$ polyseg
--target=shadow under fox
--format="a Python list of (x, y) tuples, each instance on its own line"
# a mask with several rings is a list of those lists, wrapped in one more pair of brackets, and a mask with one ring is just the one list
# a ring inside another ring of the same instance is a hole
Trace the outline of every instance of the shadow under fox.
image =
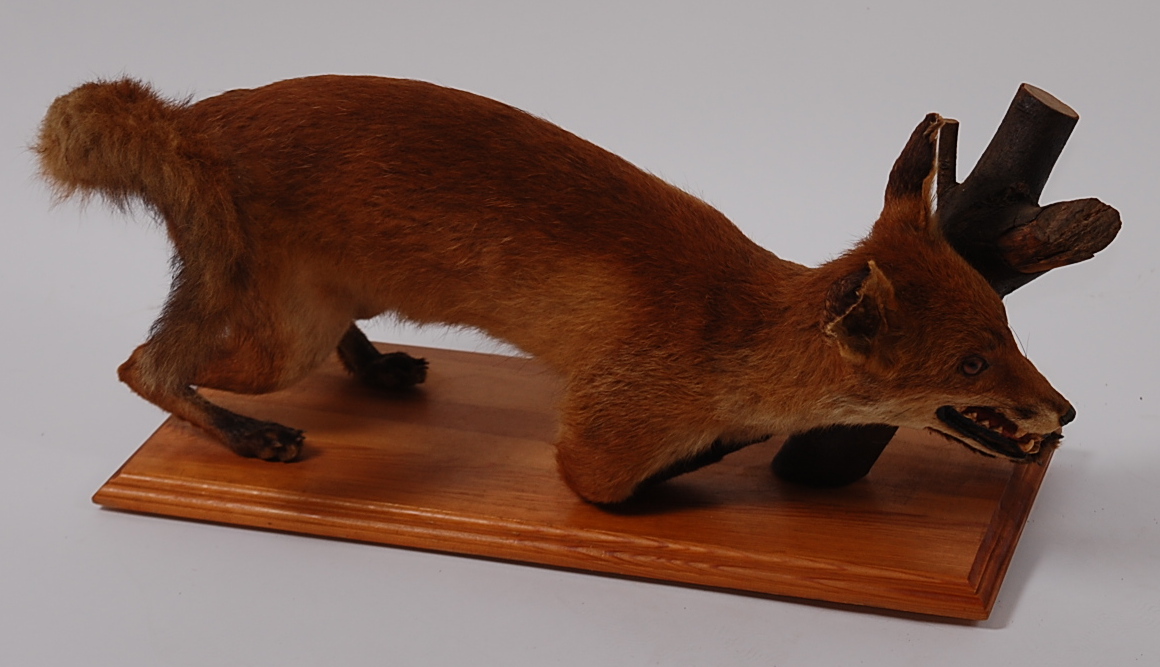
[(810, 269), (758, 247), (714, 208), (600, 148), (532, 115), (476, 95), (416, 81), (323, 75), (230, 92), (192, 104), (167, 101), (134, 79), (84, 84), (52, 103), (36, 144), (44, 175), (61, 195), (99, 193), (118, 205), (139, 199), (157, 212), (175, 246), (173, 290), (149, 337), (120, 368), (120, 377), (139, 395), (217, 437), (239, 454), (274, 460), (294, 460), (304, 439), (301, 430), (232, 413), (200, 397), (197, 386), (252, 394), (277, 390), (300, 380), (335, 350), (352, 374), (371, 384), (395, 389), (423, 382), (427, 363), (399, 353), (380, 355), (354, 323), (389, 312), (409, 320), (476, 327), (533, 355), (559, 372), (566, 382), (556, 446), (561, 475), (579, 495), (598, 504), (623, 501), (645, 481), (673, 475), (772, 434), (793, 434), (824, 426), (878, 423), (935, 430), (981, 451), (1027, 461), (1055, 442), (1075, 412), (1022, 354), (1013, 340), (999, 296), (942, 238), (929, 202), (940, 116), (931, 114), (917, 127), (890, 174), (883, 211), (868, 237), (837, 259)]

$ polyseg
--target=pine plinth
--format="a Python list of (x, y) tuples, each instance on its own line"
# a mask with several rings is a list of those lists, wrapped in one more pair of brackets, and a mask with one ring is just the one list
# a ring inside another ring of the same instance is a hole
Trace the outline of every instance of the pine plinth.
[(404, 346), (384, 346), (427, 358), (431, 364), (427, 383), (415, 393), (389, 397), (351, 381), (334, 360), (294, 388), (259, 397), (205, 391), (213, 401), (245, 414), (307, 430), (307, 444), (301, 460), (287, 465), (240, 458), (180, 420), (168, 419), (94, 496), (95, 503), (116, 509), (606, 573), (639, 578), (968, 619), (985, 619), (989, 614), (1047, 466), (992, 460), (930, 434), (901, 430), (866, 478), (842, 489), (809, 489), (778, 481), (768, 466), (780, 441), (751, 446), (717, 464), (656, 486), (627, 506), (611, 511), (580, 501), (557, 475), (552, 446), (559, 381), (534, 360)]

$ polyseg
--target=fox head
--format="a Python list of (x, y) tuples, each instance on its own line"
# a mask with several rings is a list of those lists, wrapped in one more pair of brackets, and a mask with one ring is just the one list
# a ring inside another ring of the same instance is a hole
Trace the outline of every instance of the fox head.
[(1007, 323), (1005, 310), (998, 294), (942, 237), (931, 195), (936, 169), (936, 141), (944, 119), (932, 113), (919, 125), (892, 170), (881, 215), (868, 238), (830, 265), (842, 276), (833, 283), (826, 298), (822, 326), (831, 344), (836, 345), (854, 380), (850, 398), (871, 421), (934, 431), (986, 454), (1031, 461), (1061, 438), (1060, 429), (1074, 418), (1075, 411), (1022, 354)]

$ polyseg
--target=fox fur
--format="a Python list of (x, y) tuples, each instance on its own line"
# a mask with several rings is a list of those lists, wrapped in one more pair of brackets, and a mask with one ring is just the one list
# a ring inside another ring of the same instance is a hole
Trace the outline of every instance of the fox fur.
[(261, 394), (296, 383), (336, 350), (349, 371), (368, 383), (400, 388), (424, 381), (426, 363), (402, 354), (379, 354), (354, 323), (389, 313), (414, 322), (471, 326), (523, 349), (556, 370), (565, 381), (556, 449), (561, 475), (578, 495), (597, 504), (624, 501), (646, 480), (666, 477), (706, 457), (776, 434), (792, 434), (830, 425), (885, 424), (935, 430), (979, 450), (1028, 461), (1054, 442), (1075, 411), (1018, 350), (998, 294), (943, 240), (930, 202), (939, 116), (931, 114), (917, 127), (890, 174), (882, 213), (867, 238), (837, 258), (813, 269), (785, 260), (758, 246), (708, 204), (549, 122), (481, 96), (417, 81), (321, 75), (226, 93), (194, 103), (167, 100), (138, 80), (88, 82), (54, 101), (43, 122), (36, 147), (43, 173), (60, 196), (97, 193), (118, 204), (143, 201), (163, 220), (176, 252), (172, 292), (149, 337), (118, 370), (121, 378), (139, 395), (210, 433), (241, 455), (291, 461), (304, 443), (302, 431), (230, 412), (202, 398), (197, 387)]

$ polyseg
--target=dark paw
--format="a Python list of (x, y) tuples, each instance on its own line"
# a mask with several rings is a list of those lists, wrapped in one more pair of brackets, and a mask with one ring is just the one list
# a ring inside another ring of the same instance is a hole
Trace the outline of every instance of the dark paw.
[(232, 412), (201, 399), (211, 416), (212, 424), (218, 434), (233, 451), (242, 456), (266, 460), (287, 462), (296, 459), (301, 452), (304, 439), (304, 432), (278, 423), (259, 420)]
[(263, 460), (286, 462), (295, 460), (300, 455), (304, 439), (303, 431), (275, 424), (272, 424), (257, 434), (261, 440), (261, 444), (257, 450), (257, 457)]
[(272, 422), (255, 422), (252, 426), (241, 432), (232, 433), (231, 438), (235, 451), (244, 456), (262, 459), (267, 461), (288, 462), (295, 460), (301, 452), (304, 440), (304, 432)]
[(357, 374), (360, 381), (368, 385), (379, 389), (393, 391), (409, 388), (422, 383), (426, 380), (428, 363), (425, 359), (415, 358), (402, 352), (396, 352), (381, 355), (359, 370)]

